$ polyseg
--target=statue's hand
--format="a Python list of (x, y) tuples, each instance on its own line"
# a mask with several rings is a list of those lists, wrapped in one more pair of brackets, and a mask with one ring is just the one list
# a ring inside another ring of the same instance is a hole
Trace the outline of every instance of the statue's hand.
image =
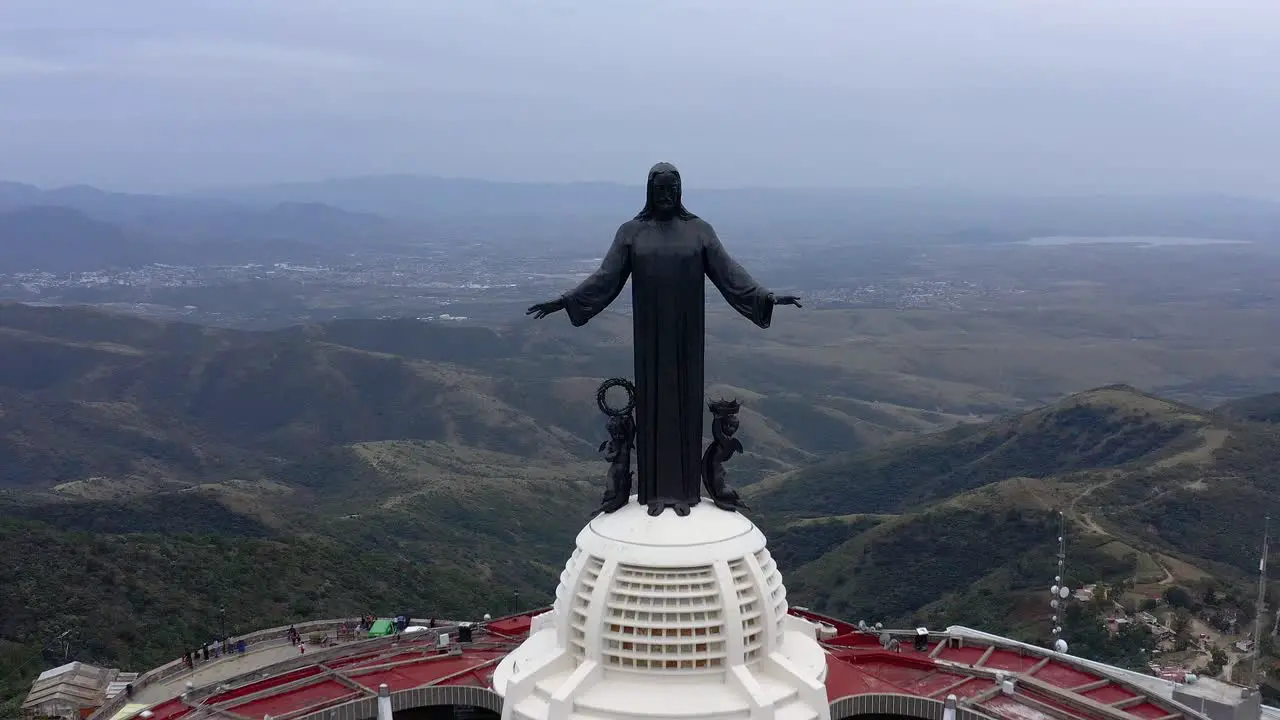
[(779, 295), (777, 296), (772, 296), (773, 303), (776, 305), (793, 305), (799, 308), (803, 307), (798, 297), (793, 295)]
[(565, 303), (563, 299), (556, 299), (556, 300), (535, 304), (527, 309), (526, 315), (533, 315), (535, 319), (541, 319), (554, 313), (565, 309)]

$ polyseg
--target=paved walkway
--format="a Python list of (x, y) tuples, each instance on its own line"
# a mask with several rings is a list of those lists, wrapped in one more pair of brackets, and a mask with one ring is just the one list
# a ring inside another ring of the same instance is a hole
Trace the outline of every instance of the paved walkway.
[(244, 655), (232, 655), (198, 665), (191, 671), (184, 672), (163, 683), (146, 687), (137, 693), (134, 702), (151, 706), (181, 695), (189, 682), (196, 688), (215, 683), (299, 656), (298, 649), (286, 639), (261, 643)]

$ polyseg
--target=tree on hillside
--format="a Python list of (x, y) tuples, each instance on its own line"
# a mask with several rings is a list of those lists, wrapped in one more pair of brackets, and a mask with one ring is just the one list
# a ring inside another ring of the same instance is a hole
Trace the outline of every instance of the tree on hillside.
[(1191, 622), (1191, 615), (1185, 608), (1179, 608), (1174, 612), (1170, 627), (1179, 636), (1185, 635), (1189, 631)]
[(1215, 647), (1210, 650), (1211, 661), (1206, 670), (1206, 674), (1211, 677), (1216, 677), (1222, 672), (1228, 661), (1228, 657), (1225, 651), (1219, 647)]
[(1193, 609), (1196, 604), (1195, 599), (1187, 589), (1180, 586), (1175, 585), (1170, 587), (1165, 591), (1164, 596), (1165, 601), (1172, 607), (1179, 608)]
[(1274, 657), (1277, 653), (1277, 648), (1276, 639), (1272, 636), (1264, 633), (1261, 637), (1258, 650), (1259, 655), (1263, 657)]

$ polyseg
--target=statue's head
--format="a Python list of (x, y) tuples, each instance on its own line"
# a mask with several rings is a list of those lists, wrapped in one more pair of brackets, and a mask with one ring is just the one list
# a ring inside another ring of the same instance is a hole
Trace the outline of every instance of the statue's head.
[(725, 417), (723, 421), (723, 431), (726, 436), (733, 436), (740, 427), (740, 420), (736, 414)]
[(650, 172), (647, 187), (648, 198), (656, 214), (663, 219), (668, 219), (674, 216), (681, 203), (681, 182), (679, 173), (674, 167), (667, 163), (659, 163)]
[(617, 415), (611, 416), (607, 424), (608, 432), (612, 440), (619, 441), (626, 440), (630, 435), (632, 428), (632, 421), (629, 415)]
[(731, 436), (739, 429), (740, 425), (738, 414), (741, 404), (736, 400), (719, 399), (708, 403), (708, 408), (712, 415), (713, 427), (718, 426), (725, 435)]
[(636, 219), (646, 219), (669, 220), (674, 218), (689, 219), (696, 217), (685, 209), (682, 203), (682, 190), (680, 173), (673, 164), (662, 162), (655, 165), (650, 169), (646, 189), (646, 205)]

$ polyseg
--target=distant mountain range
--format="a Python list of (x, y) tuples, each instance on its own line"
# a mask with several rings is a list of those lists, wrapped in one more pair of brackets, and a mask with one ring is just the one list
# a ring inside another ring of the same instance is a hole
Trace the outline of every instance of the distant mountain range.
[(335, 258), (346, 256), (350, 251), (417, 238), (413, 229), (366, 212), (353, 212), (316, 202), (284, 202), (268, 205), (247, 205), (224, 201), (107, 192), (85, 186), (48, 190), (12, 183), (0, 183), (0, 273), (37, 270), (61, 272), (131, 267), (149, 263), (211, 264)]
[(80, 185), (49, 189), (43, 189), (29, 184), (0, 181), (0, 211), (36, 205), (68, 207), (105, 222), (130, 222), (150, 217), (172, 215), (202, 216), (236, 208), (234, 203), (210, 199), (196, 199), (171, 196), (112, 192), (85, 185)]
[[(608, 183), (512, 183), (413, 175), (384, 175), (307, 182), (222, 188), (177, 195), (119, 194), (82, 185), (48, 190), (24, 184), (0, 182), (0, 212), (33, 205), (62, 206), (137, 233), (167, 240), (338, 243), (456, 234), (457, 228), (502, 228), (505, 234), (574, 233), (564, 220), (585, 217), (595, 223), (614, 224), (636, 213), (644, 201), (643, 187)], [(991, 242), (1014, 241), (1040, 235), (1189, 235), (1269, 242), (1280, 234), (1280, 202), (1223, 196), (1036, 197), (1003, 196), (955, 190), (704, 188), (689, 179), (684, 195), (691, 210), (739, 233), (748, 228), (792, 242), (814, 238), (828, 242), (858, 241)], [(420, 234), (405, 231), (406, 222), (418, 228)]]
[[(1034, 235), (1079, 234), (1199, 234), (1249, 240), (1277, 239), (1280, 203), (1224, 196), (1020, 197), (951, 190), (899, 189), (840, 189), (702, 188), (692, 179), (686, 181), (685, 200), (690, 209), (719, 224), (761, 223), (804, 232), (827, 230), (834, 238), (847, 237), (850, 231), (878, 231), (895, 240), (903, 233), (957, 241), (1021, 240)], [(606, 183), (543, 184), (498, 182), (410, 175), (387, 175), (220, 189), (196, 193), (188, 197), (256, 203), (316, 202), (389, 216), (424, 219), (475, 216), (588, 215), (622, 219), (638, 211), (644, 200), (643, 187)]]
[(63, 206), (44, 206), (34, 205), (0, 212), (0, 272), (38, 269), (57, 273), (113, 267), (129, 267), (145, 262), (148, 254), (145, 244), (127, 236), (120, 228), (110, 223), (95, 219), (79, 211)]

